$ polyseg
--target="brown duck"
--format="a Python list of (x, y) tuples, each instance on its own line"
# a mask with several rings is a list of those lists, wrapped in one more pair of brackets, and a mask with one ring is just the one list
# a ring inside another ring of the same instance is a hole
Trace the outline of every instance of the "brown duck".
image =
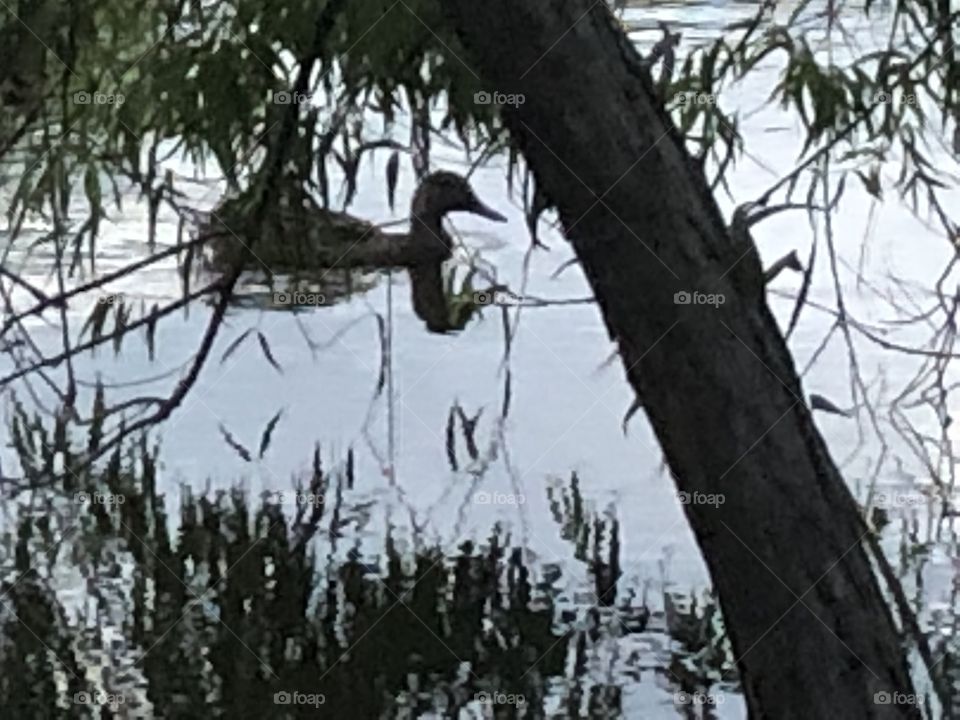
[[(409, 232), (387, 232), (380, 227), (346, 213), (325, 210), (306, 197), (301, 197), (299, 203), (281, 202), (275, 212), (269, 216), (248, 260), (251, 268), (262, 267), (272, 273), (301, 274), (305, 272), (343, 269), (403, 267), (411, 276), (413, 308), (431, 331), (445, 332), (462, 328), (472, 313), (468, 311), (459, 317), (452, 317), (443, 285), (442, 263), (451, 257), (454, 241), (443, 228), (443, 218), (453, 212), (467, 212), (498, 222), (506, 222), (505, 217), (479, 200), (465, 177), (449, 171), (437, 171), (426, 176), (419, 185), (411, 202)], [(211, 267), (224, 270), (244, 256), (245, 234), (238, 200), (224, 204), (214, 212), (207, 231), (211, 237)]]

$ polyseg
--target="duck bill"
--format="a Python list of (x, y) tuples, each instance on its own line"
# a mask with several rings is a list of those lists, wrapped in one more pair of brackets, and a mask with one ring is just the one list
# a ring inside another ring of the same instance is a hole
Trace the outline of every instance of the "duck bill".
[(497, 211), (481, 202), (479, 199), (474, 198), (469, 209), (469, 212), (496, 222), (506, 222), (507, 218)]

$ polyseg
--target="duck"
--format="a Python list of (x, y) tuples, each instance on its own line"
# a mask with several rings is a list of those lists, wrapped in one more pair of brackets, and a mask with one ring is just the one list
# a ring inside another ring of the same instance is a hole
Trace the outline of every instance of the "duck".
[[(464, 176), (448, 171), (437, 171), (426, 176), (415, 193), (411, 203), (411, 230), (407, 235), (416, 247), (432, 247), (431, 257), (448, 259), (452, 253), (453, 241), (443, 228), (443, 217), (454, 212), (464, 212), (476, 215), (495, 222), (502, 223), (507, 221), (506, 217), (480, 200)], [(399, 239), (392, 233), (388, 239), (396, 243)]]
[[(248, 262), (253, 269), (260, 265), (272, 274), (301, 272), (310, 270), (406, 267), (418, 267), (448, 260), (452, 254), (453, 240), (443, 228), (444, 217), (455, 212), (467, 212), (495, 222), (506, 222), (506, 217), (480, 200), (465, 177), (452, 171), (435, 171), (425, 176), (414, 193), (410, 208), (410, 229), (406, 232), (393, 232), (349, 214), (320, 208), (313, 199), (302, 195), (299, 209), (285, 197), (281, 199), (275, 212), (268, 215), (266, 229), (261, 231)], [(241, 197), (222, 205), (212, 213), (206, 231), (210, 236), (211, 268), (223, 270), (229, 268), (240, 257), (250, 235), (244, 228)]]

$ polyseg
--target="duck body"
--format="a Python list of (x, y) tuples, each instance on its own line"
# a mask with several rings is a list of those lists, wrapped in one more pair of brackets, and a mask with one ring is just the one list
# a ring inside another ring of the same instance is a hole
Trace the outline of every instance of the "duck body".
[[(443, 267), (452, 254), (454, 241), (443, 228), (443, 218), (451, 212), (468, 212), (502, 223), (507, 218), (478, 200), (464, 176), (442, 171), (428, 175), (420, 184), (411, 202), (410, 225), (408, 232), (387, 232), (378, 226), (345, 213), (320, 208), (312, 199), (303, 197), (294, 204), (283, 198), (268, 213), (261, 228), (246, 227), (244, 221), (250, 212), (242, 197), (227, 202), (214, 211), (204, 232), (210, 236), (208, 265), (213, 271), (225, 272), (244, 262), (247, 269), (315, 279), (327, 296), (348, 295), (354, 283), (363, 284), (350, 271), (401, 268), (409, 273), (413, 311), (432, 333), (446, 333), (461, 330), (477, 310), (475, 303), (451, 302), (445, 286)], [(346, 275), (348, 290), (339, 293), (331, 292), (323, 283), (331, 283), (334, 268)]]
[[(248, 255), (246, 261), (251, 268), (267, 269), (271, 274), (294, 273), (309, 270), (402, 267), (414, 267), (448, 260), (452, 253), (453, 241), (443, 229), (443, 219), (448, 213), (460, 211), (473, 213), (499, 222), (506, 221), (502, 215), (484, 204), (476, 197), (466, 179), (455, 173), (440, 171), (427, 175), (419, 186), (411, 204), (409, 232), (388, 232), (376, 225), (346, 213), (321, 208), (309, 198), (303, 198), (299, 207), (282, 201), (269, 213), (261, 229), (246, 228), (243, 197), (225, 203), (212, 213), (205, 232), (210, 235), (211, 268), (224, 271)], [(252, 246), (252, 253), (245, 253), (246, 246)]]

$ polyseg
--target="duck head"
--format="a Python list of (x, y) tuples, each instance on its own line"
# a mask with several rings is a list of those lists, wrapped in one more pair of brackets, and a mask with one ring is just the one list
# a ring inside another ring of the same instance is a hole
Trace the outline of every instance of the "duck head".
[(439, 221), (445, 215), (452, 212), (468, 212), (498, 222), (506, 222), (507, 218), (478, 199), (466, 178), (458, 174), (447, 171), (438, 171), (430, 174), (422, 181), (414, 196), (411, 209), (413, 217), (429, 224)]

